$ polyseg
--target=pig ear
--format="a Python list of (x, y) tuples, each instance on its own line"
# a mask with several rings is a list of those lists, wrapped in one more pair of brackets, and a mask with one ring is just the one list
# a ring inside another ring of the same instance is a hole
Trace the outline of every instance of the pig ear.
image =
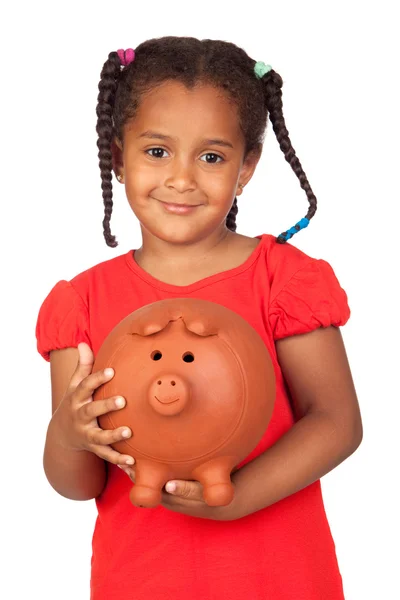
[(214, 323), (209, 320), (203, 319), (199, 319), (198, 317), (191, 320), (184, 319), (185, 324), (187, 329), (191, 332), (204, 337), (215, 335), (217, 335), (219, 331), (219, 327)]
[(226, 316), (218, 305), (210, 306), (204, 304), (193, 302), (192, 306), (185, 302), (180, 303), (178, 299), (159, 301), (145, 306), (135, 311), (135, 315), (130, 326), (130, 333), (145, 336), (151, 335), (161, 331), (166, 328), (169, 322), (182, 319), (187, 329), (196, 334), (204, 337), (218, 334), (221, 328), (225, 325)]
[(204, 307), (196, 307), (196, 309), (186, 308), (183, 312), (183, 320), (187, 329), (196, 334), (204, 337), (218, 334), (220, 329), (221, 324), (215, 315), (211, 314), (209, 309), (205, 309)]
[(148, 336), (161, 331), (166, 328), (166, 327), (171, 320), (175, 320), (180, 317), (181, 313), (168, 306), (164, 303), (163, 305), (156, 303), (142, 307), (142, 308), (135, 311), (135, 316), (130, 327), (130, 333), (142, 336)]

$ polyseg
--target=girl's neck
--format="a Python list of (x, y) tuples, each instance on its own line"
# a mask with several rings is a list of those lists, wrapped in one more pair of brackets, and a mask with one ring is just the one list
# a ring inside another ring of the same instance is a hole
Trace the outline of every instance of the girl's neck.
[(219, 230), (207, 237), (190, 243), (175, 243), (167, 242), (151, 234), (142, 228), (142, 247), (136, 251), (135, 256), (138, 262), (151, 260), (164, 263), (166, 265), (187, 266), (189, 261), (191, 263), (204, 260), (204, 257), (209, 257), (220, 251), (221, 247), (225, 246), (231, 236), (237, 235), (225, 228)]
[(259, 240), (234, 233), (226, 228), (216, 235), (208, 237), (192, 244), (171, 244), (149, 235), (144, 232), (142, 245), (134, 254), (135, 261), (141, 268), (158, 280), (174, 285), (185, 286), (212, 275), (238, 266), (244, 262), (258, 244)]

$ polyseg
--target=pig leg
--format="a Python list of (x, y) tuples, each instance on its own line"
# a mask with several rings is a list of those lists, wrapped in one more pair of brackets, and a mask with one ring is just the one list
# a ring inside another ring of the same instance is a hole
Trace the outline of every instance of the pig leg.
[(138, 459), (135, 466), (135, 484), (131, 490), (130, 495), (130, 499), (133, 504), (139, 507), (153, 508), (160, 504), (162, 495), (162, 489), (169, 477), (169, 469), (164, 465), (154, 462)]
[(227, 505), (233, 500), (234, 492), (234, 488), (231, 482), (230, 474), (236, 461), (231, 457), (220, 457), (209, 461), (201, 465), (195, 469), (192, 474), (193, 479), (199, 481), (203, 487), (203, 496), (206, 503), (210, 506), (223, 506)]

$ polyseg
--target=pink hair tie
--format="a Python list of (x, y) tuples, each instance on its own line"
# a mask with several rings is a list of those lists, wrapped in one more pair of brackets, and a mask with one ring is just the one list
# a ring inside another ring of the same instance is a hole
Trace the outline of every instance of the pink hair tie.
[(135, 55), (135, 51), (130, 48), (126, 50), (120, 49), (117, 52), (120, 59), (121, 63), (124, 67), (128, 66), (130, 63), (134, 61)]

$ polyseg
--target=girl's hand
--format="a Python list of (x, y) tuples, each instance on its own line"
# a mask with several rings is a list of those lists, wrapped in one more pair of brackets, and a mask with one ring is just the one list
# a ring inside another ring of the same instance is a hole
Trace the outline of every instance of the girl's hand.
[(177, 480), (166, 482), (165, 489), (166, 491), (163, 503), (170, 506), (177, 506), (186, 505), (190, 502), (205, 504), (203, 497), (203, 485), (197, 481)]
[[(166, 483), (164, 490), (162, 492), (162, 500), (161, 505), (170, 510), (191, 516), (216, 520), (226, 520), (229, 507), (211, 507), (206, 504), (203, 498), (203, 486), (197, 481), (174, 480)], [(127, 466), (119, 467), (126, 473), (133, 483), (135, 483), (135, 468), (131, 468)]]
[(112, 379), (114, 373), (112, 369), (92, 373), (94, 357), (90, 347), (84, 343), (78, 344), (79, 360), (76, 370), (71, 379), (69, 386), (63, 399), (53, 416), (60, 434), (59, 443), (66, 449), (77, 451), (87, 450), (116, 465), (134, 464), (134, 460), (131, 456), (121, 454), (111, 448), (110, 444), (126, 439), (131, 435), (130, 428), (122, 427), (112, 430), (104, 430), (99, 427), (97, 417), (112, 411), (118, 410), (125, 406), (125, 399), (118, 397), (114, 397), (103, 400), (93, 401), (93, 393), (99, 386)]

